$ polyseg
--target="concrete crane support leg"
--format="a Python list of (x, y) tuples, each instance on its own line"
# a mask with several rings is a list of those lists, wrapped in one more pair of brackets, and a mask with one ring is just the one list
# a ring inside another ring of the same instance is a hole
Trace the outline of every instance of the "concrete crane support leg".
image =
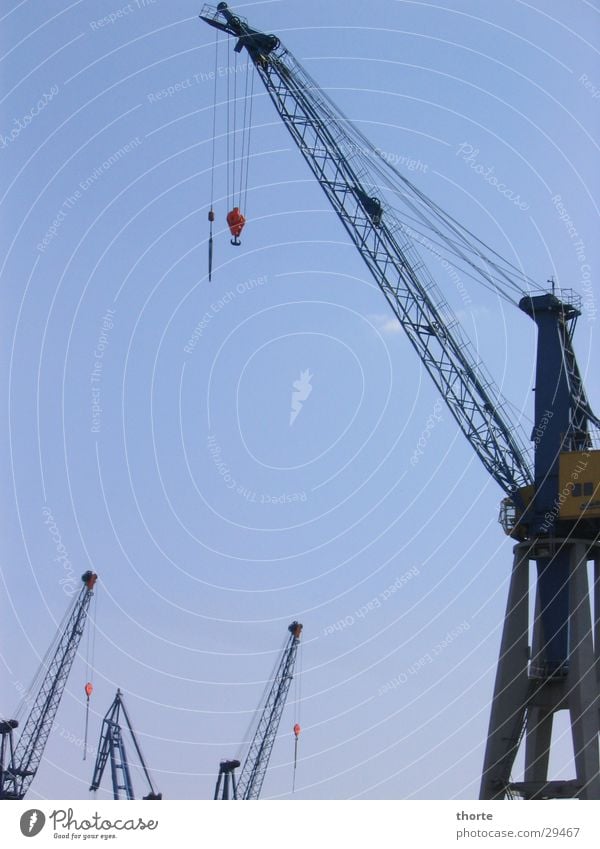
[[(600, 558), (596, 557), (594, 564), (594, 621), (591, 615), (591, 599), (586, 562), (595, 546), (583, 541), (551, 540), (557, 551), (569, 550), (567, 581), (569, 585), (569, 656), (565, 674), (558, 677), (543, 675), (541, 662), (543, 653), (539, 623), (539, 603), (536, 602), (536, 619), (533, 626), (532, 664), (528, 672), (527, 664), (528, 604), (528, 564), (534, 553), (524, 545), (516, 547), (514, 564), (493, 701), (481, 792), (481, 799), (505, 798), (509, 791), (511, 769), (517, 752), (524, 722), (526, 738), (524, 781), (511, 786), (526, 798), (561, 798), (600, 799), (600, 756), (598, 736), (600, 732)], [(572, 732), (576, 777), (575, 781), (551, 781), (548, 771), (554, 713), (565, 708), (569, 711)]]
[(504, 798), (523, 725), (529, 687), (528, 674), (529, 647), (528, 640), (529, 557), (526, 547), (516, 546), (497, 671), (485, 757), (480, 799), (497, 799)]
[[(541, 707), (530, 707), (527, 712), (526, 729), (525, 781), (545, 782), (548, 772), (549, 759), (553, 722), (553, 712)], [(541, 612), (539, 592), (536, 592), (535, 619), (534, 617), (530, 668), (541, 668), (544, 662), (543, 653), (543, 637)]]
[(579, 799), (600, 799), (600, 776), (598, 736), (599, 730), (599, 698), (595, 664), (587, 569), (586, 547), (579, 543), (572, 546), (570, 565), (570, 660), (567, 682), (577, 781), (582, 787)]
[(531, 707), (527, 713), (526, 750), (525, 757), (525, 781), (538, 782), (543, 782), (547, 781), (553, 721), (553, 712), (539, 707)]
[[(597, 683), (598, 691), (600, 691), (600, 557), (596, 557), (594, 564), (594, 614), (595, 620), (594, 633), (595, 661), (597, 676)], [(599, 710), (600, 713), (600, 705)]]

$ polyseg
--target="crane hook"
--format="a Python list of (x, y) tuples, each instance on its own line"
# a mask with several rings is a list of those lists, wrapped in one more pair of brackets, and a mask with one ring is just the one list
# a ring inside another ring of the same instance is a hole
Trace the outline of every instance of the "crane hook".
[(227, 223), (233, 238), (230, 240), (232, 245), (237, 246), (241, 245), (239, 237), (246, 222), (246, 219), (240, 211), (239, 207), (234, 207), (227, 215)]

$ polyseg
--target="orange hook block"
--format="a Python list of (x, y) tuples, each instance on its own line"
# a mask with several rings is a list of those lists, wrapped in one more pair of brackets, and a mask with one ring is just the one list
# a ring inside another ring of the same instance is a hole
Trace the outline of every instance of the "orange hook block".
[(245, 218), (240, 211), (239, 207), (234, 207), (227, 215), (227, 222), (233, 239), (231, 239), (231, 244), (237, 246), (241, 244), (239, 237), (246, 222)]

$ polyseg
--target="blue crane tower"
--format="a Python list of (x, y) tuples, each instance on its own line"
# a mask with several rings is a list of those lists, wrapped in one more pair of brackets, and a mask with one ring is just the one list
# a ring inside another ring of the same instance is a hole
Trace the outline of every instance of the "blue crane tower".
[(92, 781), (89, 790), (95, 792), (99, 789), (107, 762), (110, 758), (111, 776), (114, 800), (124, 799), (129, 800), (135, 799), (129, 760), (126, 751), (121, 718), (121, 712), (125, 720), (125, 724), (139, 760), (139, 765), (143, 771), (148, 787), (148, 794), (142, 798), (146, 800), (162, 800), (162, 793), (157, 793), (127, 712), (120, 689), (117, 689), (116, 695), (103, 720)]
[(226, 800), (230, 798), (230, 783), (232, 791), (232, 798), (240, 800), (255, 800), (259, 798), (291, 683), (303, 626), (295, 620), (288, 627), (289, 636), (273, 673), (270, 684), (262, 705), (259, 705), (258, 719), (247, 754), (238, 779), (236, 780), (235, 771), (240, 765), (240, 761), (234, 760), (221, 762), (215, 790), (214, 799)]
[[(485, 800), (511, 797), (600, 799), (599, 733), (600, 629), (600, 451), (594, 450), (591, 433), (600, 424), (589, 406), (574, 351), (573, 336), (580, 309), (577, 296), (565, 291), (521, 288), (519, 306), (537, 324), (538, 336), (532, 466), (525, 440), (507, 412), (507, 405), (435, 284), (415, 245), (419, 244), (437, 258), (442, 243), (469, 268), (499, 291), (511, 283), (513, 268), (427, 198), (378, 154), (377, 150), (341, 112), (276, 36), (254, 29), (222, 3), (204, 7), (200, 16), (208, 24), (236, 39), (234, 52), (246, 51), (278, 113), (465, 436), (490, 475), (506, 494), (500, 511), (504, 531), (515, 539), (513, 564), (479, 796)], [(576, 778), (572, 781), (552, 781), (548, 775), (553, 715), (560, 710), (569, 710), (574, 747)], [(523, 737), (525, 741), (524, 781), (512, 781), (512, 768)], [(411, 214), (403, 219), (383, 197), (383, 189), (391, 189)], [(586, 562), (595, 561), (595, 620), (593, 624)], [(536, 568), (534, 621), (529, 622), (529, 575), (532, 562)], [(425, 222), (434, 235), (430, 240), (421, 233)]]
[(25, 703), (32, 699), (30, 710), (16, 745), (13, 741), (13, 732), (19, 726), (15, 719), (0, 722), (0, 733), (2, 737), (0, 756), (0, 798), (20, 800), (24, 798), (38, 770), (44, 751), (84, 629), (97, 576), (94, 572), (88, 571), (81, 576), (83, 585), (79, 593), (73, 600), (49, 650), (40, 667), (35, 680), (40, 682), (36, 692), (29, 693), (25, 699)]

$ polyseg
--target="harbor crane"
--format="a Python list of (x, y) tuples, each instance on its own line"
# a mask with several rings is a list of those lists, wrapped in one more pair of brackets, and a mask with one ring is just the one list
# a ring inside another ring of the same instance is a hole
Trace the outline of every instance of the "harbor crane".
[(25, 706), (31, 698), (31, 707), (16, 745), (13, 740), (13, 732), (18, 726), (16, 719), (0, 722), (1, 746), (0, 766), (1, 774), (0, 798), (19, 800), (24, 798), (38, 770), (49, 735), (53, 727), (56, 715), (84, 629), (97, 576), (93, 571), (87, 571), (81, 578), (83, 586), (72, 602), (65, 617), (64, 624), (59, 629), (40, 667), (35, 680), (40, 682), (36, 692), (30, 691), (24, 699)]
[[(523, 798), (563, 798), (600, 799), (599, 733), (600, 637), (600, 455), (591, 438), (600, 424), (589, 405), (574, 351), (573, 337), (582, 306), (577, 295), (566, 290), (546, 291), (521, 274), (518, 307), (536, 323), (538, 333), (532, 463), (518, 424), (511, 421), (507, 406), (442, 295), (421, 256), (417, 243), (436, 261), (441, 260), (440, 245), (487, 285), (501, 294), (515, 288), (515, 268), (458, 223), (403, 177), (341, 112), (276, 36), (252, 28), (224, 3), (202, 8), (201, 20), (236, 39), (234, 53), (246, 51), (275, 108), (459, 426), (486, 469), (506, 494), (501, 506), (502, 527), (516, 542), (480, 788), (480, 799)], [(560, 710), (570, 711), (576, 778), (570, 781), (552, 781), (548, 775), (553, 716)], [(524, 781), (513, 782), (512, 766), (523, 738), (525, 742)], [(530, 563), (536, 563), (534, 618), (530, 623), (529, 604)], [(592, 623), (587, 562), (594, 561), (595, 603)], [(407, 211), (402, 218), (385, 199), (390, 190)], [(425, 238), (423, 228), (434, 235)]]
[(258, 722), (239, 776), (236, 781), (235, 771), (240, 765), (240, 760), (221, 761), (215, 792), (214, 799), (229, 799), (229, 789), (231, 780), (232, 798), (240, 800), (255, 800), (259, 798), (290, 687), (292, 679), (303, 626), (295, 620), (288, 627), (289, 636), (273, 673), (272, 681), (263, 704), (259, 708)]
[(123, 798), (127, 800), (135, 799), (133, 786), (131, 778), (130, 763), (127, 757), (121, 719), (122, 715), (139, 760), (139, 764), (144, 773), (149, 791), (143, 800), (162, 800), (162, 793), (157, 793), (127, 712), (120, 689), (117, 689), (116, 695), (103, 720), (94, 771), (90, 790), (95, 792), (99, 789), (107, 762), (110, 757), (111, 776), (113, 792), (113, 799), (118, 800)]

